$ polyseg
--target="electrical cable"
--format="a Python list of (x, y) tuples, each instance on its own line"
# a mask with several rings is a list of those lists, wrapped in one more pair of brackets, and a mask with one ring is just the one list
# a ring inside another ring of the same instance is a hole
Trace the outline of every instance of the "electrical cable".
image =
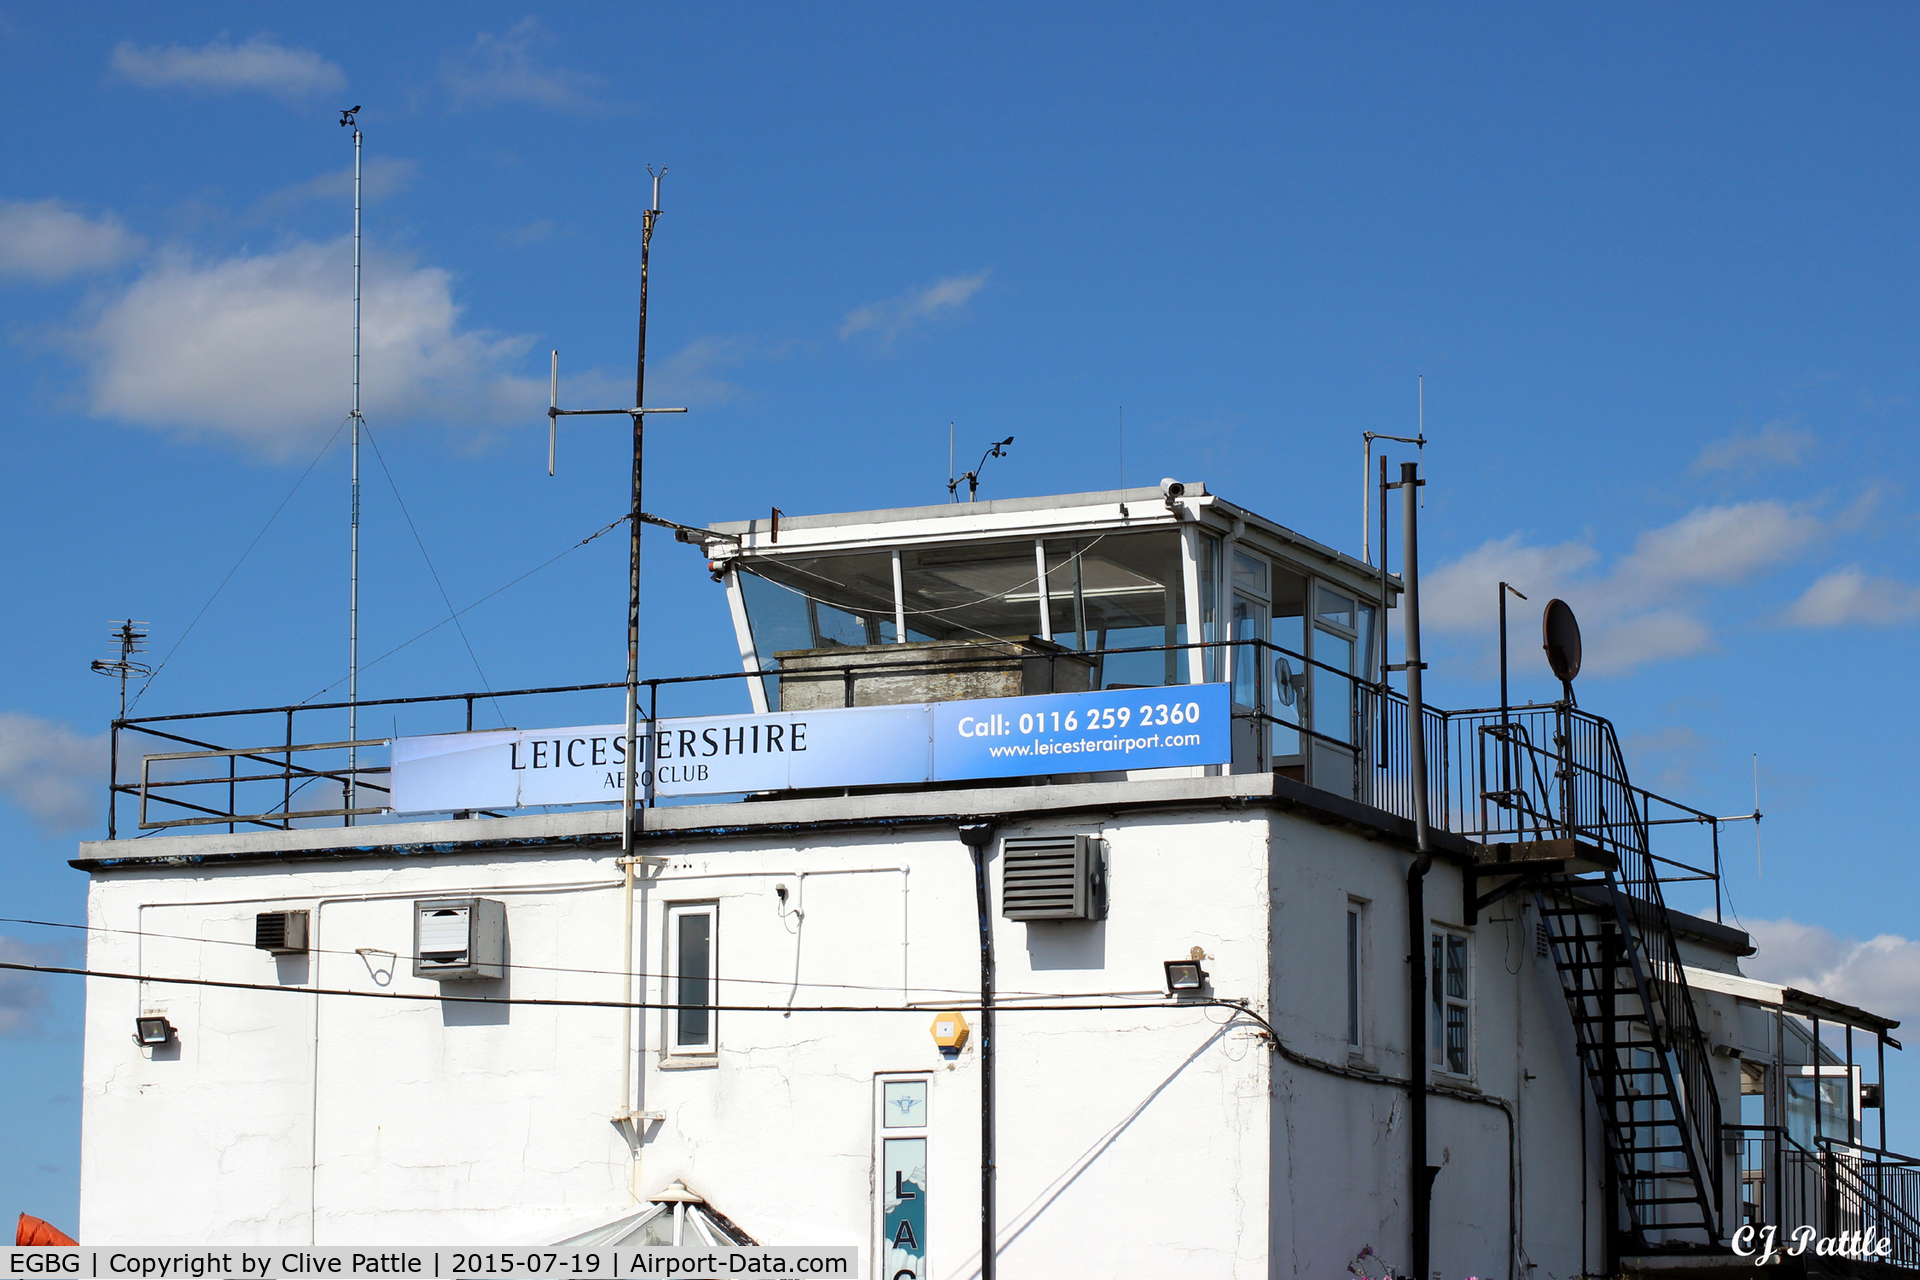
[[(552, 564), (616, 528), (630, 517), (624, 514), (545, 561), (456, 612), (449, 618), (435, 624), (370, 661), (359, 666), (364, 671), (430, 634)], [(300, 700), (301, 704), (312, 701), (345, 682), (346, 677), (342, 677)]]
[[(15, 924), (210, 945), (223, 945), (254, 950), (256, 944), (241, 939), (208, 937), (0, 916), (0, 924)], [(507, 962), (500, 967), (510, 970), (560, 973), (596, 977), (622, 977), (622, 971), (580, 967), (527, 964)], [(898, 984), (866, 984), (800, 981), (797, 985), (826, 990), (877, 991), (896, 990)], [(796, 985), (791, 977), (773, 979), (715, 976), (713, 982), (788, 987)], [(1015, 991), (998, 993), (996, 999), (1060, 999), (1059, 993)], [(309, 948), (307, 954), (360, 957), (363, 949)], [(933, 996), (970, 994), (970, 988), (919, 987), (914, 989)], [(676, 975), (635, 970), (635, 978), (672, 980)], [(1082, 996), (1119, 999), (1129, 992), (1078, 993)], [(380, 950), (380, 954), (393, 956), (397, 960), (415, 961), (421, 957)], [(609, 888), (618, 888), (618, 883), (610, 883)]]
[(351, 417), (342, 420), (249, 544), (161, 661), (143, 683), (126, 710), (131, 711), (137, 704), (189, 635), (300, 488), (307, 477), (330, 448)]
[[(370, 426), (363, 418), (362, 425), (395, 498), (449, 613), (449, 621), (453, 622), (481, 681), (482, 687), (492, 694), (491, 686), (485, 675), (471, 642), (458, 618), (451, 600), (424, 544), (423, 540), (399, 491)], [(502, 726), (507, 724), (496, 698), (489, 698)]]
[[(979, 1011), (980, 1003), (961, 1000), (887, 1005), (847, 1005), (773, 1006), (573, 999), (556, 997), (465, 996), (426, 992), (392, 992), (256, 983), (199, 978), (180, 978), (73, 967), (0, 962), (0, 970), (218, 989), (439, 1003), (655, 1011), (675, 1011), (685, 1008), (722, 1012), (785, 1015), (790, 1012), (852, 1013), (923, 1013), (938, 1010)], [(996, 1011), (1041, 1012), (1104, 1011), (1225, 1007), (1237, 1010), (1267, 1029), (1270, 1024), (1240, 1002), (1207, 998), (1149, 1003), (1065, 1003), (994, 1006)], [(1061, 1000), (1077, 1000), (1072, 996), (1060, 996)]]

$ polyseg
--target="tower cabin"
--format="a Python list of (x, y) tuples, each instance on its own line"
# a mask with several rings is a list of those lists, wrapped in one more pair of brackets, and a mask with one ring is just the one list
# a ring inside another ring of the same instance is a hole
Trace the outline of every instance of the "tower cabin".
[(1634, 783), (1611, 722), (1567, 700), (1412, 715), (1383, 644), (1384, 620), (1416, 586), (1189, 483), (1154, 488), (678, 527), (724, 595), (736, 644), (695, 675), (646, 674), (629, 741), (625, 683), (396, 697), (378, 702), (396, 737), (345, 744), (341, 703), (173, 713), (116, 721), (112, 838), (83, 844), (74, 863), (91, 877), (80, 1239), (85, 1243), (854, 1247), (861, 1275), (907, 1280), (1046, 1275), (1561, 1277), (1726, 1267), (1764, 1231), (1877, 1232), (1895, 1265), (1920, 1269), (1920, 1163), (1886, 1151), (1884, 1062), (1896, 1020), (1742, 974), (1752, 941), (1720, 918), (1719, 818)]
[(717, 524), (707, 541), (713, 570), (725, 583), (744, 670), (761, 674), (747, 686), (755, 710), (762, 712), (1066, 692), (1164, 689), (1187, 684), (1222, 683), (1231, 691), (1234, 725), (1231, 764), (1208, 772), (1276, 773), (1352, 800), (1372, 794), (1360, 766), (1361, 720), (1379, 664), (1379, 617), (1401, 588), (1396, 578), (1209, 493), (1204, 485), (1169, 481), (1156, 488)]

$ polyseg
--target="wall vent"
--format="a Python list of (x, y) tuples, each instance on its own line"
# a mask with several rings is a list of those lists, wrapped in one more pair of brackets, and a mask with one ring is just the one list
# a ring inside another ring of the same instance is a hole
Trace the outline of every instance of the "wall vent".
[(1107, 883), (1104, 841), (1084, 834), (1007, 838), (1002, 845), (1002, 907), (1004, 918), (1026, 921), (1105, 919), (1107, 912)]
[(277, 955), (305, 954), (308, 950), (308, 912), (299, 910), (261, 913), (256, 915), (255, 948)]
[(504, 904), (478, 897), (414, 902), (413, 976), (437, 981), (498, 979), (505, 976), (506, 925)]

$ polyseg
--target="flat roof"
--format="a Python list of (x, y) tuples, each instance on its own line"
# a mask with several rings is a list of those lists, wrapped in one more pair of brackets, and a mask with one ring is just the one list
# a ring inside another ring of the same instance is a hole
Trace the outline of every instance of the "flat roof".
[[(1185, 522), (1228, 527), (1239, 521), (1277, 542), (1338, 571), (1341, 576), (1378, 587), (1381, 569), (1212, 493), (1203, 481), (1184, 482), (1182, 502), (1189, 513), (1183, 520), (1168, 507), (1159, 486), (886, 509), (802, 515), (779, 514), (780, 533), (816, 534), (873, 529), (878, 526), (917, 524), (916, 536), (928, 536), (925, 526), (963, 520), (977, 527), (952, 532), (978, 538), (1011, 531), (995, 525), (1024, 527), (1032, 523), (1009, 518), (1055, 512), (1076, 514), (1075, 524), (1086, 522), (1086, 512), (1101, 512), (1096, 521), (1131, 528), (1178, 527)], [(707, 530), (738, 540), (738, 552), (750, 557), (800, 552), (773, 542), (771, 517), (709, 523)], [(1387, 574), (1386, 593), (1389, 601), (1404, 590), (1398, 576)], [(810, 549), (825, 550), (830, 537), (808, 539)], [(715, 547), (719, 555), (733, 554), (732, 548)]]

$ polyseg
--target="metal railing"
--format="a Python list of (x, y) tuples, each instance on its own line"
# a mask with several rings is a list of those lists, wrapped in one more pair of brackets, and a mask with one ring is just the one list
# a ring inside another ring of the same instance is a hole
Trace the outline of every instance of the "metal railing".
[(1803, 1228), (1817, 1237), (1832, 1238), (1871, 1230), (1876, 1239), (1887, 1241), (1891, 1250), (1878, 1261), (1920, 1270), (1920, 1159), (1831, 1139), (1817, 1139), (1813, 1148), (1802, 1146), (1781, 1126), (1729, 1125), (1723, 1129), (1727, 1154), (1737, 1158), (1740, 1182), (1738, 1225), (1775, 1229), (1774, 1237), (1783, 1251)]
[[(137, 801), (141, 830), (214, 825), (278, 828), (383, 813), (379, 805), (344, 806), (345, 785), (385, 798), (388, 766), (378, 757), (384, 738), (348, 743), (339, 732), (348, 703), (332, 702), (128, 718), (113, 724), (108, 835), (117, 836), (119, 799)], [(1653, 830), (1674, 822), (1710, 825), (1712, 816), (1631, 785), (1610, 724), (1583, 711), (1557, 706), (1455, 711), (1426, 707), (1429, 813), (1434, 826), (1484, 842), (1571, 833), (1622, 855), (1642, 851), (1661, 866), (1661, 879), (1709, 879), (1717, 882), (1717, 852), (1711, 867), (1659, 856), (1648, 845)], [(1406, 698), (1388, 686), (1263, 639), (1038, 653), (1025, 660), (1051, 663), (1134, 654), (1176, 654), (1183, 685), (1192, 665), (1252, 696), (1235, 704), (1236, 771), (1264, 771), (1275, 766), (1275, 744), (1286, 739), (1314, 785), (1411, 821), (1414, 812)], [(360, 700), (361, 723), (391, 713), (396, 735), (473, 731), (478, 709), (491, 709), (500, 724), (615, 723), (624, 719), (621, 681), (522, 689)], [(716, 710), (714, 695), (734, 681), (762, 679), (763, 671), (643, 679), (640, 710), (644, 719)], [(851, 706), (858, 680), (933, 666), (923, 649), (903, 660), (809, 664), (808, 677), (841, 676)], [(136, 781), (119, 776), (123, 736), (167, 746), (142, 758)], [(1006, 654), (970, 654), (960, 645), (937, 661), (942, 669), (1005, 665)], [(1679, 819), (1646, 817), (1662, 805)], [(348, 770), (348, 749), (359, 752), (357, 767)], [(1291, 678), (1280, 682), (1280, 660)]]

